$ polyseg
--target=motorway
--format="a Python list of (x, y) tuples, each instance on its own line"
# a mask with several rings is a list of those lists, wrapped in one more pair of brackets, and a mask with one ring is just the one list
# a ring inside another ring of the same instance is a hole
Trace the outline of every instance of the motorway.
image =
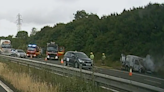
[[(109, 75), (117, 77), (126, 79), (139, 82), (147, 84), (158, 87), (163, 88), (164, 88), (164, 79), (155, 77), (148, 75), (136, 73), (132, 73), (134, 74), (131, 76), (127, 75), (129, 74), (129, 72), (120, 70), (113, 69), (109, 69), (105, 68), (95, 67), (94, 71), (95, 69), (95, 73), (96, 72)], [(43, 58), (31, 58), (34, 60), (40, 61), (44, 62), (57, 64), (61, 65), (60, 61), (54, 60), (50, 60), (46, 61), (45, 62)], [(30, 59), (29, 57), (28, 59)]]

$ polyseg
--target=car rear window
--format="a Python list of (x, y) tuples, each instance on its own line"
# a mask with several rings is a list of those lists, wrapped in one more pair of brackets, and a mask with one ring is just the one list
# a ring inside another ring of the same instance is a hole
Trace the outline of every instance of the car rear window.
[(71, 52), (66, 52), (64, 56), (71, 56)]
[(80, 52), (75, 54), (78, 56), (76, 57), (81, 58), (88, 58), (88, 56), (84, 53)]

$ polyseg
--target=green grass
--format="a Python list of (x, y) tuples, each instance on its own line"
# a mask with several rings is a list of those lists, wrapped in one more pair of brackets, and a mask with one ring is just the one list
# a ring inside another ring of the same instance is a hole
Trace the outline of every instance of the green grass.
[[(52, 87), (57, 87), (57, 92), (107, 92), (107, 91), (101, 88), (96, 85), (92, 84), (92, 82), (88, 81), (87, 83), (86, 80), (82, 78), (82, 79), (75, 77), (67, 77), (56, 75), (47, 71), (44, 69), (38, 70), (34, 68), (30, 68), (26, 66), (20, 65), (16, 64), (18, 63), (13, 63), (9, 62), (6, 60), (0, 60), (1, 61), (6, 64), (5, 68), (7, 68), (13, 72), (15, 73), (22, 74), (20, 73), (24, 74), (24, 73), (30, 76), (34, 82), (47, 83), (47, 85), (51, 84)], [(23, 90), (22, 92), (24, 92)]]
[(96, 61), (95, 65), (99, 67), (105, 68), (109, 68), (120, 69), (121, 67), (121, 63), (118, 61), (105, 60), (105, 64), (103, 66), (101, 60), (96, 60)]

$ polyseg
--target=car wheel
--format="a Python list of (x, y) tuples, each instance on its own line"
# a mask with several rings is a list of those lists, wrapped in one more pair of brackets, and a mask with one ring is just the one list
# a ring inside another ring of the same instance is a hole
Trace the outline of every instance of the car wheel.
[(79, 63), (78, 68), (81, 68), (82, 70), (82, 64), (80, 64)]
[(140, 67), (139, 72), (140, 73), (142, 73), (142, 69)]
[(78, 63), (76, 62), (74, 66), (76, 68), (78, 68)]
[(64, 61), (64, 66), (67, 66), (67, 61)]

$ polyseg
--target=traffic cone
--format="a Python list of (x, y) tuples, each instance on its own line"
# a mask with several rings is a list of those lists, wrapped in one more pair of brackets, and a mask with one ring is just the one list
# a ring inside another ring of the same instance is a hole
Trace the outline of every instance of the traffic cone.
[(132, 76), (132, 68), (130, 68), (129, 75), (130, 76)]
[(61, 60), (61, 64), (63, 64), (64, 63), (62, 58)]
[(47, 61), (47, 58), (45, 56), (45, 61)]

